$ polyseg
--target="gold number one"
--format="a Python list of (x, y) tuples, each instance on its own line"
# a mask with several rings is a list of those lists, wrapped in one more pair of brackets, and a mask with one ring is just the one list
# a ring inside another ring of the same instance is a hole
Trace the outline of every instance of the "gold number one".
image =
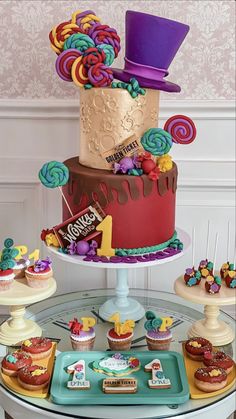
[(112, 237), (112, 216), (108, 214), (96, 228), (97, 231), (101, 231), (102, 232), (102, 236), (101, 247), (97, 249), (97, 255), (100, 256), (113, 256), (115, 255), (115, 251), (116, 250), (111, 247)]

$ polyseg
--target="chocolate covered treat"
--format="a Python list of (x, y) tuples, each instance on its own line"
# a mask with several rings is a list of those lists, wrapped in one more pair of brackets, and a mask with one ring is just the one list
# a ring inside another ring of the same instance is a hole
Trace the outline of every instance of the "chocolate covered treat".
[(198, 285), (201, 281), (201, 275), (200, 271), (195, 270), (193, 266), (192, 268), (187, 268), (185, 272), (184, 279), (185, 282), (187, 286), (192, 287), (190, 286)]
[(216, 276), (208, 276), (205, 283), (205, 288), (208, 293), (213, 294), (219, 293), (221, 286), (222, 281), (221, 281), (220, 277)]
[(203, 278), (208, 278), (206, 277), (213, 274), (213, 263), (207, 259), (203, 259), (205, 260), (201, 260), (199, 265), (198, 270), (200, 271), (202, 279)]
[(229, 265), (229, 269), (226, 273), (224, 278), (226, 286), (229, 288), (233, 289), (236, 288), (236, 271), (233, 264), (231, 264)]

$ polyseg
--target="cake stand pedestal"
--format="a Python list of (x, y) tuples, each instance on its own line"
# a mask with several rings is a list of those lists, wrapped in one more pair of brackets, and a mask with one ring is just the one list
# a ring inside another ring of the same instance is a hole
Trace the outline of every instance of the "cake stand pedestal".
[(48, 287), (39, 289), (29, 287), (25, 278), (20, 279), (16, 279), (10, 289), (6, 291), (0, 292), (0, 305), (5, 305), (9, 306), (10, 318), (0, 326), (0, 343), (4, 345), (14, 345), (28, 338), (36, 336), (41, 336), (42, 330), (35, 322), (24, 318), (25, 312), (25, 306), (46, 299), (54, 294), (56, 290), (56, 281), (52, 278), (50, 278)]
[(114, 264), (116, 263), (90, 262), (84, 261), (84, 256), (70, 255), (60, 252), (55, 248), (51, 246), (47, 248), (50, 253), (65, 261), (88, 267), (112, 269), (116, 269), (116, 296), (113, 298), (106, 301), (99, 309), (99, 314), (105, 321), (116, 312), (120, 312), (120, 321), (124, 321), (130, 319), (137, 321), (144, 317), (145, 311), (141, 304), (134, 299), (128, 297), (129, 293), (128, 278), (128, 273), (129, 269), (140, 268), (147, 268), (171, 262), (183, 256), (190, 245), (190, 238), (187, 233), (180, 229), (177, 229), (177, 234), (180, 241), (183, 242), (184, 248), (181, 252), (165, 258), (147, 262), (125, 263)]
[(232, 342), (235, 337), (235, 332), (224, 322), (218, 319), (220, 313), (219, 306), (234, 305), (236, 302), (236, 290), (229, 288), (223, 283), (218, 294), (208, 294), (205, 289), (205, 280), (202, 280), (198, 286), (188, 287), (185, 283), (183, 278), (181, 275), (175, 282), (174, 288), (177, 295), (178, 295), (185, 299), (198, 304), (204, 304), (204, 313), (205, 317), (201, 320), (195, 322), (188, 331), (188, 336), (191, 337), (201, 336), (207, 339), (215, 346), (222, 346)]

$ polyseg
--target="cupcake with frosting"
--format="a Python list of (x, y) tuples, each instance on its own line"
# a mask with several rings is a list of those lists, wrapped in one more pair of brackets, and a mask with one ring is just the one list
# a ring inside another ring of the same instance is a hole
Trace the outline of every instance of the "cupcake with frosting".
[(82, 322), (79, 322), (77, 318), (75, 318), (69, 322), (69, 326), (71, 333), (70, 338), (72, 347), (74, 351), (88, 351), (92, 350), (94, 345), (95, 339), (95, 332), (94, 328), (95, 322), (96, 322), (94, 318), (81, 318)]
[(13, 247), (14, 243), (12, 239), (9, 238), (4, 241), (4, 247), (1, 254), (0, 261), (0, 291), (5, 291), (9, 289), (12, 285), (14, 281), (15, 275), (13, 269), (15, 265), (15, 257), (18, 255), (19, 251), (15, 248)]
[(13, 271), (15, 275), (15, 279), (25, 278), (25, 271), (30, 265), (30, 260), (26, 258), (22, 258), (20, 259), (15, 261), (15, 265), (13, 269)]
[(51, 265), (52, 263), (51, 261), (48, 257), (44, 260), (38, 259), (40, 260), (35, 261), (34, 265), (29, 266), (25, 271), (25, 276), (27, 280), (27, 282), (30, 287), (37, 288), (45, 288), (48, 286), (49, 280), (52, 277), (53, 273)]
[(172, 338), (172, 334), (169, 328), (173, 322), (172, 318), (168, 317), (159, 318), (151, 311), (146, 311), (146, 317), (147, 321), (145, 322), (144, 326), (147, 332), (146, 335), (146, 340), (148, 347), (148, 349), (152, 351), (169, 350), (170, 345)]
[(114, 313), (108, 320), (112, 322), (114, 322), (114, 327), (108, 330), (107, 334), (107, 338), (110, 350), (120, 351), (129, 350), (131, 346), (133, 335), (133, 331), (135, 324), (136, 323), (132, 320), (126, 320), (122, 323), (121, 321), (120, 323), (120, 314), (118, 313)]

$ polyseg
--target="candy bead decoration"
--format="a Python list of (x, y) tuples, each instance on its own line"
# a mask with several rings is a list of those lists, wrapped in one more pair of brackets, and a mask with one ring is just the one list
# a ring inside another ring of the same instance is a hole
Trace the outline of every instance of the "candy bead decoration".
[(72, 15), (72, 22), (76, 24), (81, 29), (84, 31), (88, 31), (94, 24), (100, 21), (100, 20), (93, 11), (89, 10), (83, 12), (79, 10), (76, 10)]
[(87, 70), (84, 66), (82, 60), (83, 56), (79, 57), (74, 61), (71, 71), (71, 76), (74, 82), (77, 86), (82, 87), (88, 83), (89, 81)]
[(77, 33), (68, 37), (65, 42), (63, 48), (65, 49), (63, 50), (71, 49), (71, 48), (79, 50), (82, 53), (87, 50), (87, 49), (95, 46), (94, 42), (93, 41), (88, 35), (81, 33)]
[(49, 162), (44, 164), (39, 172), (39, 178), (41, 182), (45, 187), (52, 188), (63, 186), (68, 182), (69, 178), (69, 171), (67, 167), (62, 163), (57, 161), (51, 161)]
[(193, 142), (196, 137), (196, 128), (194, 123), (191, 118), (188, 117), (183, 115), (177, 115), (172, 117), (167, 120), (164, 126), (164, 130), (166, 130), (172, 137), (173, 142), (179, 144), (188, 144), (192, 142)]
[(101, 63), (97, 63), (97, 64), (89, 68), (88, 73), (88, 77), (91, 84), (95, 87), (106, 87), (110, 85), (113, 79), (113, 75), (112, 70)]
[(56, 70), (59, 77), (65, 81), (69, 81), (69, 82), (73, 81), (71, 75), (71, 69), (74, 62), (77, 58), (81, 56), (81, 53), (76, 49), (71, 49), (63, 51), (57, 58), (56, 63)]
[(172, 146), (172, 138), (170, 134), (166, 131), (160, 128), (151, 128), (145, 132), (141, 139), (141, 143), (144, 149), (149, 152), (153, 155), (157, 156), (161, 156), (168, 153)]
[(96, 45), (103, 44), (109, 44), (114, 48), (115, 56), (116, 58), (120, 50), (120, 38), (117, 34), (116, 30), (113, 28), (111, 28), (107, 25), (102, 25), (98, 23), (91, 27), (88, 33), (89, 35), (93, 40)]

